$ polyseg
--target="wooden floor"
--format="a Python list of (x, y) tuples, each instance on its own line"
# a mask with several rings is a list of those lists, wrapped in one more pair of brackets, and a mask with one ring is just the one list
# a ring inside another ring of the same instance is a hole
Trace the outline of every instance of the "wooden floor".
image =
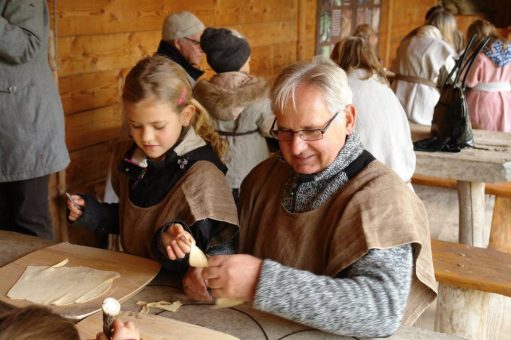
[[(414, 189), (425, 205), (427, 210), (430, 224), (430, 231), (432, 239), (437, 239), (454, 242), (458, 242), (458, 199), (456, 190), (450, 189), (428, 187), (419, 185), (414, 185)], [(486, 339), (489, 340), (500, 339), (498, 340), (510, 339), (511, 329), (511, 298), (501, 296), (494, 294), (490, 294), (490, 314), (487, 320), (488, 327), (486, 331), (487, 335)], [(415, 325), (422, 328), (433, 330), (434, 326), (435, 303), (417, 320)], [(494, 197), (490, 195), (485, 195), (485, 217), (486, 231), (489, 233), (491, 223), (494, 201)], [(501, 314), (505, 319), (496, 318), (496, 315)]]

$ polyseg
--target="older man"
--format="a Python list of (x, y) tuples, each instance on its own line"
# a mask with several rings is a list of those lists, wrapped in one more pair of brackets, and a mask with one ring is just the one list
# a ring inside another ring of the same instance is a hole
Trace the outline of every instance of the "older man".
[(279, 141), (281, 153), (258, 165), (243, 182), (239, 204), (240, 224), (240, 255), (211, 257), (203, 275), (214, 297), (235, 298), (251, 302), (254, 308), (281, 316), (317, 329), (338, 334), (364, 337), (389, 336), (402, 324), (411, 324), (436, 296), (427, 217), (422, 203), (397, 175), (365, 151), (354, 131), (356, 112), (345, 73), (332, 62), (316, 60), (310, 63), (301, 63), (289, 66), (278, 76), (272, 90), (272, 106), (277, 118), (271, 132)]
[(157, 53), (166, 56), (183, 67), (188, 74), (193, 85), (195, 82), (204, 72), (197, 67), (201, 63), (202, 53), (200, 45), (200, 39), (205, 27), (201, 20), (191, 13), (186, 11), (173, 13), (165, 18), (162, 30), (162, 39), (158, 48)]

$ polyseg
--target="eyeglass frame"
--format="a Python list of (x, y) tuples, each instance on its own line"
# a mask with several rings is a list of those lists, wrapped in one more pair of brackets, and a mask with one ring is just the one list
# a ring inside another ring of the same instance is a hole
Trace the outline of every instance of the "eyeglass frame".
[(181, 39), (183, 39), (191, 43), (192, 43), (192, 45), (196, 47), (200, 47), (200, 41), (198, 41), (188, 37), (184, 37)]
[[(315, 141), (323, 139), (324, 135), (326, 131), (334, 120), (338, 115), (340, 113), (345, 111), (345, 109), (344, 109), (335, 113), (332, 118), (328, 120), (324, 127), (319, 129), (304, 129), (296, 131), (295, 131), (288, 129), (282, 130), (278, 129), (274, 129), (276, 121), (276, 117), (274, 120), (269, 132), (274, 137), (278, 140), (281, 141), (292, 141), (293, 139), (294, 134), (298, 134), (299, 137), (304, 141)], [(320, 131), (321, 133), (321, 137), (316, 139), (304, 139), (303, 131)], [(278, 137), (279, 132), (290, 132), (293, 134), (290, 139), (286, 140), (280, 140)]]

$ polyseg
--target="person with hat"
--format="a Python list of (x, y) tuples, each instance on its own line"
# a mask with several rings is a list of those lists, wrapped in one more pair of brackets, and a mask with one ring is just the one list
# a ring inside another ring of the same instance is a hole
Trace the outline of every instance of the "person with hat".
[(233, 197), (237, 198), (241, 182), (251, 169), (269, 156), (269, 150), (265, 137), (270, 137), (269, 131), (274, 118), (270, 105), (268, 85), (264, 79), (250, 75), (250, 59), (251, 51), (248, 42), (236, 31), (224, 28), (207, 28), (201, 38), (201, 48), (206, 54), (207, 62), (216, 73), (211, 79), (199, 81), (194, 88), (194, 96), (209, 112), (215, 124), (217, 132), (229, 142), (229, 150), (227, 179), (233, 191)]
[(205, 27), (201, 20), (191, 13), (186, 11), (177, 12), (167, 16), (163, 24), (162, 33), (162, 38), (156, 53), (165, 56), (174, 61), (184, 68), (189, 76), (189, 79), (193, 87), (195, 81), (205, 72), (198, 68), (202, 58), (202, 52), (200, 44), (200, 39)]

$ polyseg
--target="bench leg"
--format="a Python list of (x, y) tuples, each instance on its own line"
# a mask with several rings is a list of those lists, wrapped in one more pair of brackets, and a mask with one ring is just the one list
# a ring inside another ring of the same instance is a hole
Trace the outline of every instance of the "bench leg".
[(511, 253), (511, 197), (496, 196), (493, 214), (489, 248), (495, 249), (502, 252)]
[(435, 331), (459, 335), (468, 339), (486, 339), (486, 324), (489, 302), (488, 293), (480, 291), (469, 289), (458, 288), (440, 284), (438, 289), (437, 304), (435, 316)]
[(484, 215), (485, 203), (484, 205), (485, 184), (477, 182), (458, 181), (457, 186), (459, 202), (459, 243), (486, 248), (488, 244), (488, 240), (485, 236), (484, 229)]

